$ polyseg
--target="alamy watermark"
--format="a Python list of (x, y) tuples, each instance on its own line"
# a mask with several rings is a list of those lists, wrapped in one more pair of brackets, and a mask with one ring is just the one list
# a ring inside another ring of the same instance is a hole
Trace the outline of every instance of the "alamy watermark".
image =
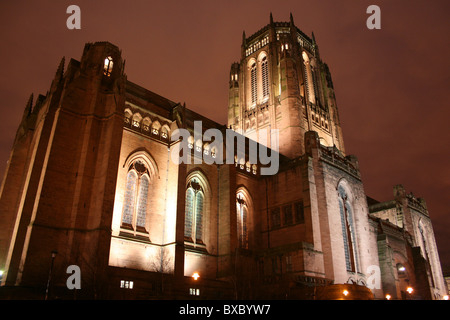
[(75, 265), (71, 265), (67, 267), (66, 272), (66, 273), (71, 274), (68, 278), (66, 282), (66, 285), (69, 290), (77, 289), (81, 289), (81, 271), (79, 266)]
[[(77, 5), (69, 5), (66, 10), (66, 13), (71, 15), (66, 19), (66, 25), (69, 30), (81, 29), (81, 8)], [(379, 6), (375, 5), (370, 5), (366, 10), (366, 14), (371, 14), (366, 21), (367, 28), (371, 30), (376, 29), (381, 29), (381, 10)]]
[(66, 12), (66, 13), (71, 15), (66, 19), (66, 25), (69, 30), (77, 29), (81, 29), (81, 10), (79, 6), (75, 5), (71, 5), (67, 7)]
[(381, 29), (381, 10), (379, 6), (375, 5), (371, 5), (367, 8), (366, 12), (367, 14), (371, 14), (368, 18), (366, 22), (366, 24), (367, 28), (371, 30), (376, 29)]
[(367, 287), (370, 289), (381, 289), (381, 271), (379, 266), (375, 265), (371, 265), (366, 269), (367, 283)]

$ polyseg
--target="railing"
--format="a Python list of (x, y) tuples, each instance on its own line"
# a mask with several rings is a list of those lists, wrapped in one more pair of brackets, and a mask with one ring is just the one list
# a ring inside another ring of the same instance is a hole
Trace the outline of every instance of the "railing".
[(337, 149), (320, 146), (319, 150), (319, 154), (322, 160), (324, 160), (329, 163), (343, 170), (357, 178), (360, 179), (360, 173), (358, 169), (352, 164), (350, 160), (343, 156)]
[(150, 127), (149, 125), (143, 124), (137, 121), (132, 120), (129, 118), (125, 117), (124, 120), (124, 127), (127, 128), (131, 129), (136, 132), (138, 132), (152, 138), (163, 141), (168, 142), (170, 141), (168, 133), (159, 129)]

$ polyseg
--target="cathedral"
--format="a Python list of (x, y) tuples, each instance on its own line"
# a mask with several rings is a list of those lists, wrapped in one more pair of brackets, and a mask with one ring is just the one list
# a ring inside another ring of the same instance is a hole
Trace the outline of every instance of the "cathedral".
[[(407, 192), (402, 185), (394, 186), (392, 201), (380, 202), (366, 195), (356, 156), (346, 154), (330, 69), (322, 59), (314, 35), (309, 36), (296, 27), (292, 14), (288, 22), (274, 22), (271, 14), (269, 23), (250, 36), (243, 34), (239, 60), (231, 65), (229, 79), (228, 124), (221, 124), (128, 80), (121, 50), (109, 42), (86, 43), (80, 60), (61, 61), (48, 91), (28, 101), (18, 128), (0, 191), (0, 268), (3, 272), (0, 297), (48, 299), (296, 299), (302, 300), (353, 299), (444, 299), (447, 293), (431, 222), (425, 201)], [(237, 141), (244, 141), (243, 153), (227, 141), (204, 139), (211, 129), (224, 135), (231, 131)], [(252, 156), (250, 145), (276, 156), (276, 172), (267, 174), (268, 162)], [(72, 266), (79, 267), (79, 287), (70, 286)], [(186, 161), (173, 161), (181, 149)], [(232, 161), (224, 161), (232, 151)], [(182, 130), (191, 134), (179, 136)]]

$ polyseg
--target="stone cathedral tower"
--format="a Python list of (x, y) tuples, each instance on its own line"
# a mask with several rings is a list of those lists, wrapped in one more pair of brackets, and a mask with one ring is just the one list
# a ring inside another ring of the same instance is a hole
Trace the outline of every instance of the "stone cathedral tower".
[(7, 285), (26, 284), (30, 286), (44, 284), (48, 276), (48, 263), (51, 252), (57, 253), (58, 258), (55, 267), (58, 272), (62, 272), (60, 261), (65, 265), (75, 264), (92, 271), (85, 276), (101, 278), (108, 263), (107, 255), (110, 245), (110, 229), (118, 162), (123, 123), (123, 95), (126, 81), (120, 49), (110, 43), (101, 42), (85, 46), (81, 61), (71, 60), (64, 73), (64, 58), (46, 95), (41, 95), (34, 106), (29, 102), (17, 133), (1, 192), (0, 209), (3, 221), (2, 232), (0, 236), (0, 265), (6, 270), (3, 281)]
[(300, 156), (305, 153), (304, 134), (308, 131), (317, 131), (322, 145), (329, 147), (334, 146), (343, 153), (345, 152), (343, 139), (331, 76), (327, 65), (320, 58), (318, 46), (313, 35), (309, 37), (296, 27), (291, 13), (290, 22), (274, 22), (270, 14), (270, 23), (251, 36), (247, 38), (244, 31), (241, 48), (241, 61), (232, 64), (230, 72), (228, 115), (228, 126), (244, 135), (269, 147), (274, 147), (273, 135), (268, 134), (271, 129), (279, 129), (279, 147), (280, 153), (291, 158)]

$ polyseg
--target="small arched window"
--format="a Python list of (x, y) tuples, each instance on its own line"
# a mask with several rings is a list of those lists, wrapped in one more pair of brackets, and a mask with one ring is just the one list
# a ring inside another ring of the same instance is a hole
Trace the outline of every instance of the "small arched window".
[(170, 130), (167, 125), (164, 125), (161, 129), (161, 136), (163, 139), (167, 139), (169, 138), (169, 134)]
[(150, 130), (151, 123), (151, 119), (149, 117), (145, 117), (142, 121), (142, 128), (144, 131), (149, 132)]
[(124, 122), (129, 125), (130, 123), (131, 125), (132, 112), (128, 109), (126, 109), (124, 113)]
[(111, 56), (109, 56), (105, 58), (104, 63), (104, 75), (109, 76), (111, 75), (113, 67), (113, 60)]
[(193, 178), (189, 183), (186, 191), (185, 214), (185, 233), (184, 231), (185, 241), (186, 241), (198, 244), (203, 244), (203, 222), (205, 199), (204, 191), (197, 179)]
[(122, 227), (126, 229), (130, 229), (135, 231), (146, 232), (145, 230), (147, 211), (148, 196), (150, 180), (148, 169), (142, 160), (137, 160), (130, 165), (127, 177), (124, 198), (124, 205), (122, 217)]
[(133, 127), (140, 128), (142, 119), (142, 117), (139, 113), (135, 113), (132, 118), (132, 122), (131, 124)]
[(161, 124), (157, 120), (153, 122), (152, 127), (152, 134), (157, 135), (161, 134), (160, 133)]

